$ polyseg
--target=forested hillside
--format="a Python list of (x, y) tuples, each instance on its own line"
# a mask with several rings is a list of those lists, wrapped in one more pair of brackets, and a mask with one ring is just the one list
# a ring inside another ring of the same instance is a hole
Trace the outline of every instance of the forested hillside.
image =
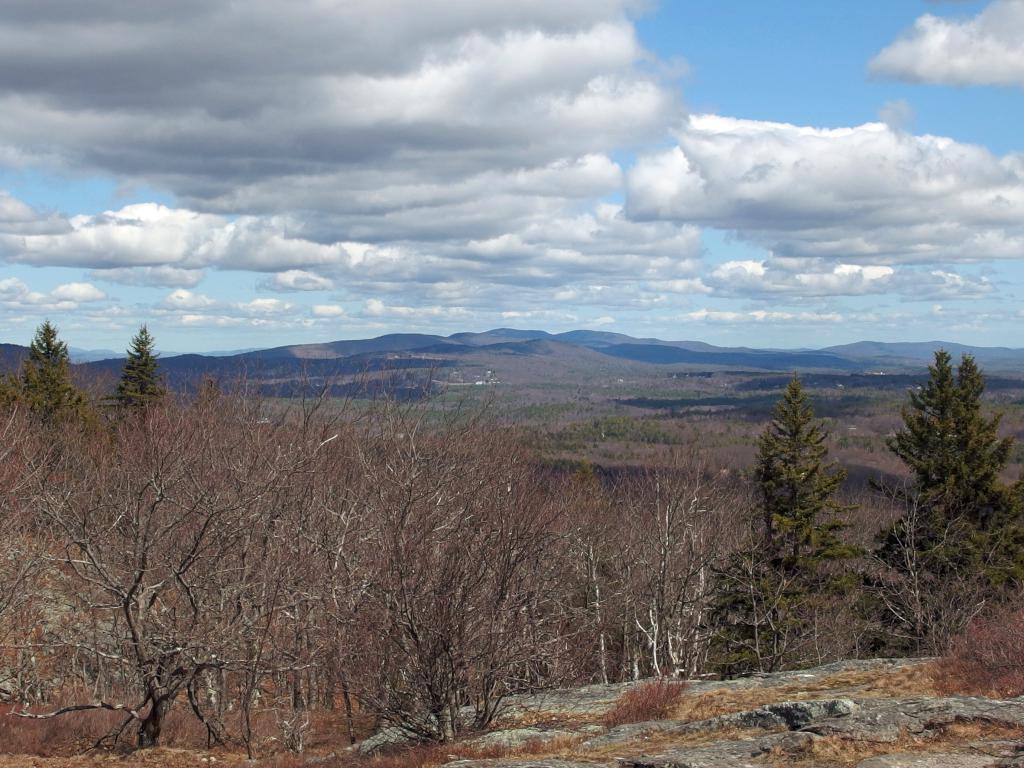
[(762, 430), (748, 472), (714, 465), (698, 443), (676, 445), (657, 466), (612, 475), (590, 464), (554, 464), (479, 407), (454, 410), (385, 399), (357, 408), (323, 398), (275, 402), (209, 385), (185, 397), (166, 391), (146, 328), (134, 337), (116, 389), (102, 400), (85, 395), (71, 381), (67, 349), (51, 324), (42, 325), (19, 372), (4, 384), (0, 473), (0, 627), (0, 693), (12, 714), (3, 727), (13, 734), (38, 722), (71, 718), (98, 744), (149, 747), (199, 734), (211, 744), (238, 745), (252, 756), (282, 749), (300, 751), (324, 717), (351, 742), (389, 726), (418, 741), (445, 742), (491, 727), (511, 696), (573, 685), (778, 672), (844, 659), (944, 654), (978, 617), (1012, 612), (1024, 572), (1021, 486), (1003, 480), (1012, 444), (982, 401), (984, 378), (972, 359), (937, 353), (925, 387), (910, 393), (888, 447), (907, 469), (902, 477), (864, 485), (857, 503), (840, 491), (846, 472), (829, 457), (828, 434), (798, 376), (789, 381)]

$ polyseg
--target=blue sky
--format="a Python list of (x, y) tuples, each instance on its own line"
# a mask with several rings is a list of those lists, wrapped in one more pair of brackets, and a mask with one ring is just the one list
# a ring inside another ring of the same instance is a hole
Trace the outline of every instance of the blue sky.
[(1019, 131), (1024, 70), (1024, 0), (720, 3), (583, 0), (472, 3), (448, 0), (428, 18), (414, 2), (255, 0), (242, 11), (227, 0), (127, 7), (113, 0), (50, 0), (0, 6), (0, 259), (0, 340), (25, 343), (42, 318), (54, 320), (74, 347), (122, 349), (138, 324), (147, 322), (164, 350), (201, 351), (369, 336), (398, 331), (449, 332), (507, 326), (565, 330), (580, 327), (753, 346), (822, 346), (861, 339), (950, 341), (1017, 346), (1024, 256), (1024, 160)]

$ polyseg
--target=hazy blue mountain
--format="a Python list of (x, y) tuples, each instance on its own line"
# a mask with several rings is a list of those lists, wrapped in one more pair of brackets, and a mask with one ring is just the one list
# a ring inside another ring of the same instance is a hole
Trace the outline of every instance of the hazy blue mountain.
[(410, 334), (390, 334), (370, 339), (360, 340), (346, 340), (314, 344), (292, 345), (248, 352), (232, 357), (236, 358), (267, 360), (278, 358), (301, 359), (325, 359), (347, 357), (360, 354), (409, 351), (452, 343), (447, 337), (433, 335), (408, 333)]
[(881, 365), (908, 365), (932, 362), (935, 350), (944, 349), (957, 360), (964, 354), (971, 354), (983, 366), (1008, 366), (1012, 368), (1019, 367), (1024, 359), (1024, 349), (1017, 349), (1006, 347), (980, 347), (941, 341), (915, 342), (886, 342), (862, 341), (854, 343), (829, 347), (824, 350), (853, 360), (868, 360)]
[(552, 338), (552, 334), (539, 330), (525, 330), (506, 328), (499, 328), (483, 332), (462, 332), (453, 334), (448, 337), (452, 341), (473, 346), (483, 346), (500, 343)]
[(737, 367), (746, 369), (781, 370), (821, 369), (854, 370), (862, 367), (861, 363), (836, 355), (822, 352), (731, 349), (727, 348), (694, 349), (662, 344), (620, 344), (601, 349), (605, 354), (646, 363), (701, 365)]
[[(808, 374), (873, 374), (881, 372), (897, 375), (920, 373), (938, 348), (945, 348), (956, 357), (969, 352), (991, 373), (1024, 373), (1024, 350), (998, 347), (974, 347), (940, 341), (891, 343), (866, 341), (820, 349), (791, 350), (718, 347), (704, 342), (644, 339), (603, 331), (581, 330), (553, 334), (540, 330), (500, 328), (482, 332), (463, 332), (446, 336), (412, 333), (390, 334), (370, 339), (346, 340), (223, 353), (161, 355), (161, 370), (173, 388), (188, 389), (207, 377), (219, 380), (257, 382), (269, 392), (284, 393), (344, 377), (387, 376), (414, 390), (413, 378), (428, 379), (449, 368), (458, 380), (471, 382), (488, 370), (521, 381), (573, 381), (592, 376), (623, 376), (640, 370), (676, 367), (680, 370), (740, 370), (780, 375), (797, 369)], [(112, 382), (120, 373), (124, 357), (108, 350), (76, 351), (76, 377)], [(28, 352), (25, 346), (0, 343), (0, 373), (15, 371)], [(435, 376), (444, 381), (448, 373)]]
[(126, 356), (125, 352), (119, 352), (111, 350), (90, 350), (73, 347), (69, 347), (68, 351), (70, 359), (74, 363), (83, 363), (109, 359), (122, 359)]

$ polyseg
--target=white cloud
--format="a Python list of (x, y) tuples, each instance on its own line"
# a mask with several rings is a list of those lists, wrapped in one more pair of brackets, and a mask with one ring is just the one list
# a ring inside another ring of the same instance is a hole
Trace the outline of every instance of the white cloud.
[(684, 318), (691, 321), (727, 324), (765, 323), (774, 324), (800, 324), (841, 323), (844, 319), (843, 314), (832, 312), (799, 312), (756, 310), (744, 311), (714, 310), (705, 308), (685, 314)]
[(171, 13), (149, 3), (126, 12), (123, 4), (96, 0), (85, 17), (75, 0), (56, 0), (45, 11), (28, 3), (0, 16), (0, 151), (56, 173), (87, 171), (171, 194), (178, 208), (143, 202), (94, 216), (50, 217), (8, 198), (0, 207), (0, 259), (12, 263), (85, 268), (92, 279), (124, 284), (196, 289), (210, 270), (266, 272), (257, 288), (275, 291), (318, 291), (344, 285), (347, 300), (385, 299), (389, 307), (471, 306), (500, 312), (507, 304), (539, 306), (557, 289), (587, 290), (596, 283), (627, 293), (635, 281), (693, 280), (701, 252), (699, 229), (671, 224), (631, 222), (618, 206), (597, 202), (621, 193), (624, 172), (614, 157), (664, 135), (665, 126), (685, 114), (677, 89), (638, 38), (630, 16), (645, 0), (576, 0), (503, 3), (439, 0), (426, 15), (414, 0), (295, 1), (283, 18), (279, 3), (182, 0)]
[(29, 206), (23, 202), (13, 197), (7, 192), (0, 190), (0, 223), (6, 228), (15, 224), (33, 222), (37, 217), (36, 212)]
[(23, 235), (14, 234), (0, 230), (0, 256), (11, 262), (45, 266), (76, 266), (106, 269), (172, 265), (193, 270), (204, 265), (202, 246), (211, 247), (207, 240), (210, 233), (226, 226), (223, 218), (151, 203), (127, 206), (117, 211), (109, 211), (96, 216), (79, 215), (67, 219), (64, 226), (52, 232)]
[(75, 282), (60, 285), (51, 292), (51, 296), (59, 301), (71, 301), (77, 303), (101, 301), (107, 298), (105, 294), (90, 283)]
[(953, 299), (969, 299), (980, 298), (990, 294), (995, 290), (989, 278), (967, 276), (939, 269), (923, 272), (917, 272), (907, 275), (907, 280), (914, 286), (913, 292), (907, 291), (914, 299), (931, 300), (936, 298)]
[(261, 287), (269, 290), (284, 291), (319, 291), (330, 290), (333, 286), (333, 282), (326, 278), (307, 271), (293, 269), (275, 274), (271, 279), (261, 283)]
[(390, 305), (379, 299), (374, 298), (366, 301), (364, 310), (364, 314), (369, 317), (380, 318), (425, 319), (436, 319), (447, 320), (468, 318), (472, 315), (466, 308), (457, 306), (416, 306)]
[(256, 199), (272, 196), (272, 210), (288, 210), (292, 191), (304, 188), (302, 210), (333, 211), (329, 196), (317, 200), (320, 179), (332, 188), (343, 177), (357, 197), (389, 185), (368, 183), (371, 176), (406, 174), (408, 191), (420, 185), (448, 185), (493, 169), (534, 171), (656, 136), (681, 107), (673, 90), (657, 78), (627, 16), (636, 0), (576, 0), (504, 3), (437, 0), (426, 15), (415, 0), (357, 0), (340, 4), (295, 0), (283, 19), (279, 2), (259, 0), (242, 5), (226, 0), (176, 3), (173, 15), (154, 6), (128, 13), (108, 0), (91, 3), (87, 18), (76, 0), (58, 0), (45, 8), (25, 6), (0, 18), (0, 142), (27, 156), (63, 166), (96, 170), (171, 191), (192, 207), (251, 214)]
[(313, 305), (312, 312), (315, 317), (322, 318), (334, 318), (341, 317), (346, 315), (346, 311), (343, 306), (335, 305)]
[(783, 258), (824, 258), (848, 264), (952, 263), (1024, 256), (1024, 158), (1015, 154), (998, 158), (984, 148), (941, 137), (908, 135), (879, 123), (831, 130), (702, 114), (691, 118), (678, 133), (678, 147), (641, 157), (628, 176), (628, 210), (639, 219), (711, 226), (732, 231)]
[(687, 279), (682, 279), (663, 281), (656, 284), (658, 290), (682, 294), (704, 294), (711, 293), (712, 289), (700, 278), (691, 278)]
[(268, 315), (279, 314), (289, 312), (294, 309), (294, 305), (279, 299), (267, 298), (258, 298), (250, 301), (237, 304), (236, 307), (241, 311), (255, 315)]
[(276, 291), (324, 291), (342, 283), (355, 297), (392, 292), (420, 301), (470, 302), (489, 309), (514, 297), (500, 286), (517, 286), (516, 302), (527, 300), (522, 291), (532, 292), (539, 302), (551, 287), (577, 286), (587, 292), (596, 284), (617, 284), (626, 291), (638, 280), (677, 283), (694, 278), (702, 247), (699, 229), (670, 223), (629, 221), (620, 205), (600, 203), (581, 213), (560, 204), (519, 224), (519, 229), (484, 239), (407, 240), (395, 244), (348, 241), (325, 243), (310, 239), (303, 224), (288, 216), (230, 218), (152, 204), (138, 204), (92, 216), (73, 216), (52, 233), (26, 236), (0, 233), (0, 256), (10, 262), (46, 266), (75, 266), (91, 268), (92, 278), (130, 284), (196, 287), (207, 269), (271, 273), (258, 287)]
[(60, 285), (47, 293), (31, 290), (28, 285), (18, 278), (5, 278), (0, 281), (0, 308), (16, 311), (28, 311), (34, 313), (71, 312), (79, 309), (80, 305), (103, 301), (108, 297), (90, 283), (69, 283)]
[(306, 327), (314, 321), (308, 317), (293, 304), (280, 299), (259, 297), (248, 301), (229, 302), (217, 300), (209, 296), (184, 289), (180, 289), (170, 292), (146, 314), (157, 317), (160, 322), (180, 326), (243, 327), (278, 329), (293, 327)]
[[(65, 216), (37, 210), (0, 191), (0, 262), (81, 269), (89, 281), (175, 289), (152, 308), (160, 319), (183, 325), (297, 328), (350, 313), (383, 327), (440, 326), (489, 317), (568, 323), (581, 316), (628, 327), (632, 313), (692, 309), (691, 300), (749, 298), (773, 302), (764, 322), (796, 322), (802, 311), (778, 305), (799, 299), (882, 294), (947, 301), (990, 294), (996, 285), (964, 264), (1024, 256), (1024, 159), (939, 137), (911, 135), (912, 110), (904, 101), (885, 104), (879, 123), (832, 130), (709, 116), (689, 119), (664, 65), (642, 48), (629, 14), (645, 3), (632, 0), (522, 0), (514, 3), (438, 0), (427, 15), (414, 0), (295, 1), (284, 16), (277, 1), (183, 0), (171, 7), (100, 0), (53, 0), (45, 4), (21, 2), (0, 14), (0, 163), (30, 169), (103, 175), (125, 185), (157, 189), (176, 204), (139, 203), (96, 215)], [(944, 21), (958, 50), (967, 38), (1022, 39), (996, 12), (1015, 17), (1023, 0), (1000, 0), (975, 19)], [(723, 229), (760, 248), (752, 255), (705, 267), (701, 227)], [(42, 293), (16, 289), (18, 306), (80, 308), (87, 290)], [(229, 295), (202, 286), (206, 275), (224, 271), (247, 273)], [(332, 298), (286, 296), (296, 303), (238, 292), (252, 286), (275, 294), (338, 291)], [(1013, 44), (983, 43), (997, 53), (968, 59), (1003, 61)], [(669, 127), (679, 126), (677, 148), (659, 152)], [(630, 170), (618, 158), (640, 157)], [(148, 308), (120, 301), (139, 314)]]
[(164, 309), (175, 311), (195, 310), (212, 308), (218, 304), (215, 300), (202, 294), (195, 293), (186, 289), (178, 289), (167, 295), (162, 301), (159, 306)]
[(917, 82), (953, 85), (987, 85), (1024, 86), (1024, 0), (994, 0), (974, 18), (945, 18), (927, 14), (918, 18), (911, 29), (872, 59), (868, 68), (874, 74)]
[(865, 295), (897, 295), (907, 300), (972, 299), (991, 294), (993, 287), (989, 279), (940, 269), (835, 263), (828, 259), (789, 259), (772, 257), (762, 261), (747, 260), (726, 262), (713, 269), (705, 278), (709, 293), (725, 297), (776, 297), (790, 300)]
[(846, 264), (836, 264), (820, 259), (802, 259), (798, 260), (770, 259), (763, 261), (746, 260), (725, 262), (714, 269), (706, 279), (715, 293), (726, 295), (786, 294), (812, 297), (881, 293), (892, 289), (892, 280), (895, 270), (890, 266)]
[(89, 276), (94, 279), (130, 286), (163, 287), (174, 287), (193, 288), (199, 285), (207, 274), (202, 269), (184, 269), (162, 265), (160, 266), (132, 267), (126, 267), (103, 269), (95, 269), (89, 272)]

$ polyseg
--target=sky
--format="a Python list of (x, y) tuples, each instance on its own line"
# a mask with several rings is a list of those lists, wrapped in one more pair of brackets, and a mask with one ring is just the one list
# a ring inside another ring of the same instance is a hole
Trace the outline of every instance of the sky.
[(579, 328), (755, 347), (820, 347), (864, 339), (1020, 346), (1024, 308), (1024, 0), (865, 0), (861, 2), (641, 0), (234, 0), (5, 0), (0, 5), (0, 341), (26, 344), (42, 319), (51, 319), (75, 348), (120, 350), (145, 322), (164, 351), (213, 351), (415, 332), (443, 333), (509, 327), (562, 331)]

